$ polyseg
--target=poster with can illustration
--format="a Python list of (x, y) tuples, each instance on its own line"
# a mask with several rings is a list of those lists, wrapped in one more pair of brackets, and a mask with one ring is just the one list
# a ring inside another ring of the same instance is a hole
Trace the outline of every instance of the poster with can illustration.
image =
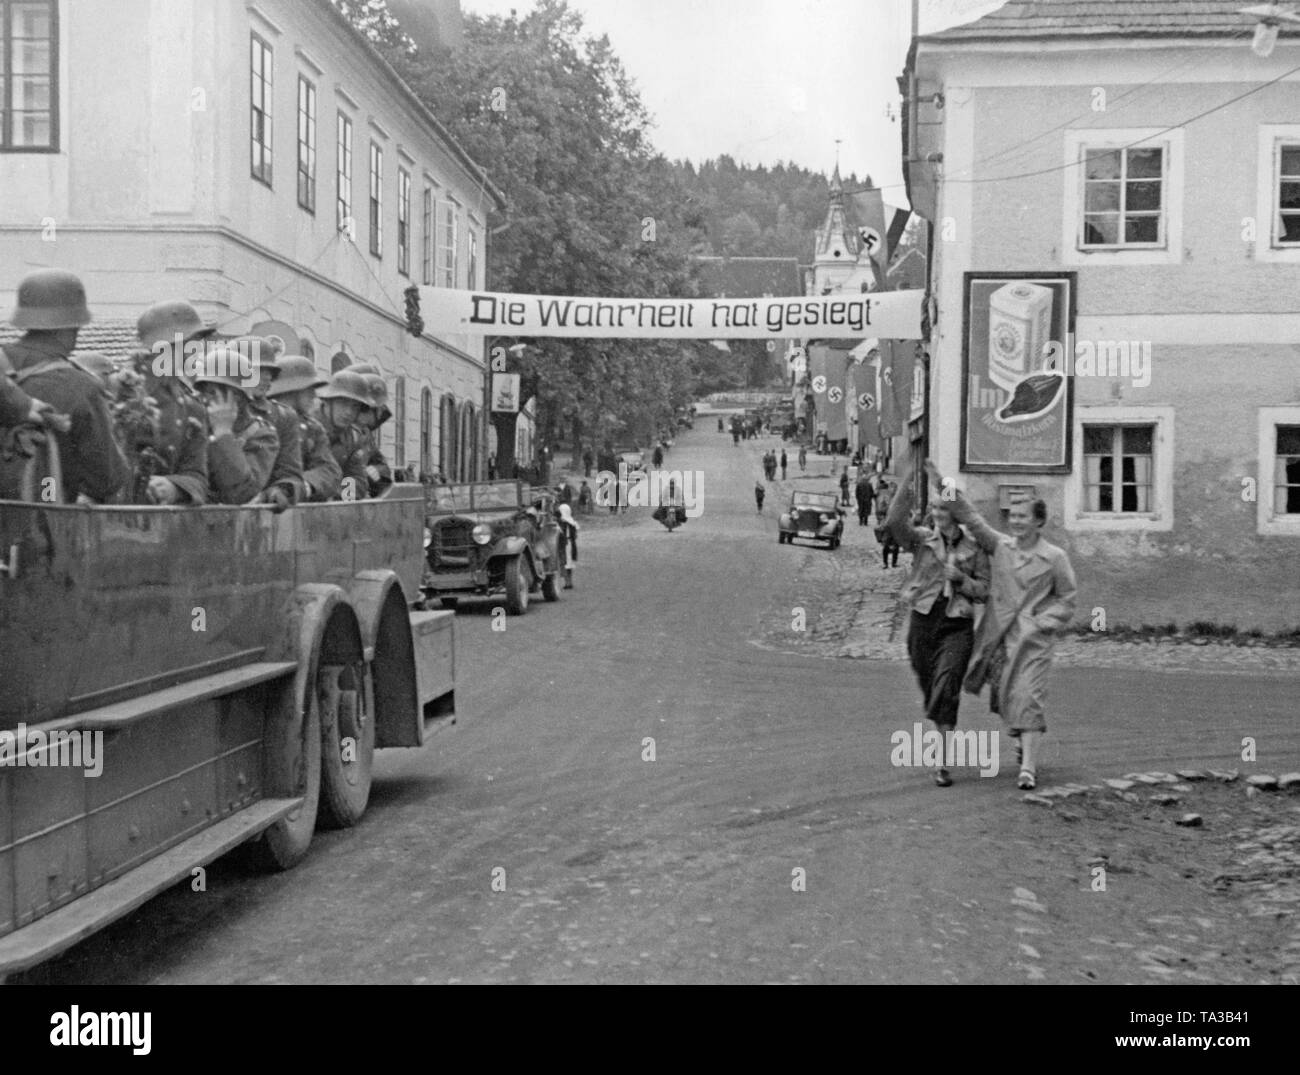
[(965, 277), (961, 468), (968, 471), (1066, 472), (1070, 470), (1072, 386), (1054, 356), (1067, 352), (1073, 337), (1075, 313), (1075, 273), (967, 273)]

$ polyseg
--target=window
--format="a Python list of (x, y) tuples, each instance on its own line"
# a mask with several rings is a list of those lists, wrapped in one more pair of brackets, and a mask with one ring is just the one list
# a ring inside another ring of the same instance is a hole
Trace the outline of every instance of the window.
[(1174, 518), (1174, 408), (1168, 407), (1137, 406), (1108, 404), (1079, 406), (1072, 434), (1072, 454), (1077, 463), (1064, 482), (1063, 517), (1065, 528), (1072, 531), (1172, 531)]
[(1273, 246), (1300, 246), (1300, 142), (1292, 143), (1281, 142), (1276, 145), (1274, 183), (1273, 187), (1276, 216), (1274, 223)]
[(336, 169), (337, 191), (337, 223), (340, 230), (352, 230), (350, 226), (353, 215), (352, 197), (353, 181), (353, 129), (351, 119), (340, 111), (337, 118), (337, 148)]
[(432, 286), (434, 282), (434, 199), (432, 187), (425, 187), (423, 197), (422, 266), (422, 283), (427, 286)]
[(456, 405), (454, 397), (445, 393), (441, 401), (439, 430), (440, 434), (439, 468), (447, 481), (456, 481)]
[(393, 465), (395, 469), (405, 468), (406, 462), (405, 437), (406, 409), (406, 383), (404, 377), (399, 376), (395, 379), (393, 402), (393, 432), (394, 438)]
[(382, 149), (372, 141), (370, 149), (370, 172), (369, 195), (370, 225), (370, 253), (377, 257), (382, 257), (383, 250), (382, 235), (383, 208), (382, 201), (383, 159)]
[(398, 271), (405, 276), (410, 276), (410, 199), (411, 181), (409, 173), (404, 169), (399, 169), (398, 241)]
[(272, 110), (273, 88), (273, 55), (271, 47), (255, 33), (251, 36), (251, 171), (252, 177), (268, 186), (272, 186)]
[(420, 416), (420, 460), (419, 464), (421, 475), (431, 473), (433, 469), (432, 447), (433, 395), (431, 389), (424, 387), (421, 393)]
[(352, 359), (345, 351), (339, 351), (332, 356), (330, 370), (331, 368), (331, 375), (335, 374), (352, 364)]
[(471, 290), (477, 288), (477, 253), (478, 249), (477, 234), (471, 230), (468, 236), (468, 259), (467, 288)]
[(316, 87), (304, 77), (300, 75), (298, 87), (298, 205), (314, 215), (316, 208), (316, 172), (317, 168), (316, 129)]
[(57, 151), (58, 82), (57, 29), (57, 3), (53, 0), (0, 0), (0, 152)]
[(1300, 536), (1300, 405), (1261, 408), (1259, 412), (1259, 476), (1257, 492), (1258, 523), (1257, 532), (1262, 535)]
[(439, 207), (440, 222), (438, 240), (438, 274), (440, 287), (455, 288), (456, 284), (457, 206), (450, 202), (444, 202)]
[(1154, 427), (1150, 425), (1120, 426), (1085, 425), (1083, 432), (1084, 464), (1084, 510), (1091, 513), (1150, 513), (1152, 501)]
[(1159, 246), (1163, 244), (1163, 214), (1165, 175), (1165, 151), (1159, 146), (1119, 149), (1084, 147), (1084, 190), (1083, 247)]

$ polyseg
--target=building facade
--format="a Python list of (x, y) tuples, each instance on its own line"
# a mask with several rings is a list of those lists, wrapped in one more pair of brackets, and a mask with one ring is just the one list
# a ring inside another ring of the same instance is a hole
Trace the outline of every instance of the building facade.
[(83, 276), (96, 322), (78, 344), (117, 356), (131, 350), (138, 313), (157, 300), (188, 298), (222, 335), (278, 335), (288, 351), (307, 354), (325, 375), (355, 361), (378, 364), (387, 382), (394, 418), (381, 432), (381, 446), (395, 466), (462, 479), (482, 476), (486, 462), (484, 346), (481, 337), (412, 337), (406, 330), (403, 291), (414, 283), (463, 288), (485, 286), (488, 213), (505, 209), (502, 195), (364, 38), (325, 0), (0, 0), (5, 55), (0, 63), (0, 244), (5, 272), (0, 298), (10, 308), (19, 277), (38, 268), (61, 267)]
[(1066, 0), (1018, 0), (971, 24), (914, 40), (904, 78), (909, 97), (904, 162), (913, 208), (932, 223), (930, 434), (935, 458), (994, 519), (1022, 491), (1047, 500), (1051, 534), (1070, 551), (1083, 585), (1080, 618), (1138, 625), (1204, 621), (1276, 630), (1300, 620), (1300, 340), (1300, 73), (1300, 39), (1284, 22), (1281, 40), (1269, 57), (1251, 51), (1255, 22), (1233, 3), (1201, 2), (1192, 13), (1147, 0), (1119, 0), (1103, 5)]

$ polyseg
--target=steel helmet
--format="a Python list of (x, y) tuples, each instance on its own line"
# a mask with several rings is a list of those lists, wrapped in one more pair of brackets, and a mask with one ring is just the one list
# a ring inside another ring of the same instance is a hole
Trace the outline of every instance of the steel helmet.
[(218, 384), (237, 389), (247, 397), (250, 390), (241, 373), (249, 368), (247, 355), (229, 347), (216, 347), (204, 356), (197, 375), (193, 379), (193, 384), (197, 387), (205, 383)]
[(215, 328), (205, 326), (197, 310), (190, 303), (183, 301), (170, 301), (152, 305), (140, 317), (137, 324), (138, 337), (145, 348), (151, 348), (160, 342), (172, 343), (179, 334), (184, 342), (205, 338), (211, 335)]
[(371, 396), (364, 377), (346, 369), (338, 372), (331, 378), (327, 386), (317, 394), (322, 401), (337, 399), (351, 400), (369, 408), (372, 404)]
[(279, 372), (274, 382), (268, 390), (267, 395), (273, 397), (321, 387), (330, 384), (329, 380), (318, 373), (313, 360), (299, 355), (286, 355), (277, 359), (275, 365)]
[(368, 388), (371, 400), (370, 406), (379, 414), (378, 424), (382, 424), (392, 417), (392, 412), (388, 406), (388, 397), (387, 388), (382, 376), (378, 374), (362, 375)]
[(77, 276), (69, 272), (51, 269), (30, 274), (22, 280), (18, 288), (16, 308), (10, 319), (13, 326), (20, 329), (50, 330), (79, 328), (90, 323), (93, 318), (87, 306), (86, 295), (83, 283)]
[(225, 342), (224, 346), (251, 360), (255, 372), (259, 374), (263, 368), (267, 369), (270, 373), (273, 382), (280, 376), (280, 368), (274, 363), (277, 352), (269, 340), (263, 337), (247, 336), (233, 339)]

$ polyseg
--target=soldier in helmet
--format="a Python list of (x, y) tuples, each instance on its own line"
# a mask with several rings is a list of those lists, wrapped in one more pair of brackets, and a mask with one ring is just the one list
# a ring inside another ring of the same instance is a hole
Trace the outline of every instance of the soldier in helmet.
[(119, 420), (119, 432), (134, 473), (127, 497), (132, 504), (201, 505), (208, 502), (208, 424), (206, 408), (182, 378), (188, 360), (193, 371), (195, 353), (212, 330), (205, 326), (195, 307), (185, 301), (157, 303), (142, 314), (136, 326), (142, 349), (133, 356), (134, 373), (140, 378), (140, 392), (149, 406), (132, 409), (136, 416), (130, 421)]
[[(48, 408), (31, 406), (34, 399), (70, 417), (70, 429), (62, 442), (62, 500), (73, 503), (80, 495), (94, 501), (106, 501), (121, 489), (128, 479), (128, 466), (113, 436), (111, 419), (100, 382), (68, 361), (76, 346), (79, 329), (92, 321), (81, 279), (61, 270), (43, 270), (25, 277), (18, 287), (17, 306), (9, 321), (25, 332), (21, 340), (2, 349), (20, 393), (15, 393), (7, 376), (0, 376), (0, 410), (8, 414), (23, 409), (22, 419), (44, 418)], [(14, 475), (7, 472), (1, 492), (10, 491)]]
[(206, 355), (194, 384), (206, 403), (210, 431), (208, 453), (208, 479), (211, 501), (218, 504), (246, 504), (258, 502), (269, 482), (280, 448), (279, 439), (274, 425), (252, 409), (251, 389), (244, 374), (249, 372), (248, 357), (228, 348), (217, 348)]
[(298, 498), (299, 502), (322, 502), (338, 498), (341, 488), (342, 468), (332, 453), (329, 434), (317, 416), (316, 389), (328, 385), (330, 381), (318, 375), (313, 361), (297, 354), (277, 358), (279, 373), (267, 393), (278, 402), (292, 408), (298, 419), (303, 466), (302, 483)]
[(364, 364), (348, 367), (351, 371), (362, 375), (365, 379), (372, 403), (361, 411), (358, 422), (368, 434), (371, 449), (365, 462), (371, 497), (377, 497), (393, 483), (392, 472), (388, 462), (379, 447), (379, 429), (393, 416), (388, 404), (386, 385), (378, 366)]
[(323, 422), (329, 434), (332, 455), (339, 464), (342, 472), (342, 484), (341, 495), (343, 499), (363, 499), (369, 494), (369, 478), (366, 471), (370, 448), (367, 433), (356, 423), (362, 410), (371, 406), (372, 398), (364, 376), (345, 369), (336, 373), (318, 395)]
[(229, 345), (251, 359), (257, 374), (257, 383), (251, 387), (251, 411), (273, 425), (279, 440), (279, 451), (267, 487), (262, 494), (261, 501), (274, 505), (277, 512), (283, 511), (294, 504), (302, 488), (303, 472), (303, 458), (298, 417), (292, 408), (269, 398), (269, 389), (280, 371), (274, 361), (275, 351), (269, 341), (255, 337), (244, 337)]

